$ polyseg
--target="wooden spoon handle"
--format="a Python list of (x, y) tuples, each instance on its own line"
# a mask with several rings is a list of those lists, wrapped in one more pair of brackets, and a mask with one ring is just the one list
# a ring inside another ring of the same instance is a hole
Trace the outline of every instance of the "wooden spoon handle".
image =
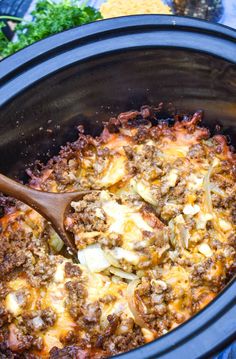
[[(33, 208), (48, 220), (52, 222), (52, 223), (57, 222), (57, 225), (63, 225), (65, 211), (70, 202), (70, 199), (73, 200), (75, 196), (75, 192), (69, 193), (59, 193), (45, 192), (33, 189), (17, 182), (1, 174), (0, 175), (0, 191), (19, 200)], [(80, 193), (79, 191), (77, 195), (79, 197)]]
[(35, 204), (37, 207), (37, 201), (34, 195), (36, 191), (13, 180), (7, 177), (2, 174), (0, 174), (0, 192), (1, 192), (19, 200), (25, 203), (34, 208), (35, 208)]
[[(1, 192), (19, 200), (33, 208), (47, 218), (47, 213), (52, 204), (54, 208), (59, 200), (54, 199), (57, 194), (46, 192), (36, 190), (29, 187), (21, 184), (7, 177), (0, 173), (0, 192)], [(62, 201), (64, 202), (60, 196), (60, 205)], [(59, 208), (62, 210), (64, 209)]]

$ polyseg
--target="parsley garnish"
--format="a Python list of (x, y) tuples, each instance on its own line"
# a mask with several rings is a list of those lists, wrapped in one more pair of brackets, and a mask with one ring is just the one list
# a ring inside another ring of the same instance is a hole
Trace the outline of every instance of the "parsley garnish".
[(5, 57), (35, 42), (53, 34), (84, 24), (97, 20), (102, 18), (100, 12), (93, 8), (85, 5), (87, 4), (79, 5), (81, 1), (75, 0), (63, 0), (58, 3), (56, 3), (50, 0), (39, 0), (34, 11), (30, 14), (33, 16), (33, 21), (29, 22), (24, 20), (16, 26), (16, 31), (17, 40), (13, 42), (7, 40), (2, 30), (4, 26), (4, 22), (0, 22), (0, 57)]

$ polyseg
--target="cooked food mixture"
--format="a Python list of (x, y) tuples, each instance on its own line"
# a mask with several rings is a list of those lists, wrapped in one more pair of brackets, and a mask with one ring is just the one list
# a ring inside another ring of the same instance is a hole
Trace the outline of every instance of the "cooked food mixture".
[(2, 216), (0, 220), (0, 271), (1, 275), (0, 292), (0, 358), (75, 358), (88, 359), (105, 358), (134, 348), (151, 341), (168, 332), (185, 321), (208, 304), (226, 284), (233, 275), (235, 267), (236, 225), (236, 158), (223, 135), (210, 136), (208, 129), (198, 126), (202, 115), (199, 111), (192, 116), (175, 115), (171, 125), (157, 119), (158, 110), (144, 105), (140, 110), (121, 114), (107, 123), (100, 137), (94, 138), (85, 134), (80, 126), (78, 140), (62, 148), (60, 154), (45, 165), (37, 163), (33, 171), (28, 170), (31, 187), (39, 190), (57, 192), (90, 189), (95, 190), (78, 202), (74, 201), (65, 219), (65, 227), (73, 234), (78, 252), (78, 262), (68, 256), (62, 242), (47, 222), (36, 212), (27, 206), (9, 197), (1, 196)]

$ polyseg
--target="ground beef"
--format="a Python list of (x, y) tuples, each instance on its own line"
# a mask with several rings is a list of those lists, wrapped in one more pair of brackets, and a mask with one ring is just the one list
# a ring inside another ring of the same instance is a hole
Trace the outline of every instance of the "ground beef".
[(0, 194), (0, 218), (7, 214), (14, 213), (17, 207), (17, 203), (19, 203), (14, 198), (6, 196), (1, 193)]
[(219, 208), (225, 209), (229, 209), (231, 210), (232, 218), (233, 220), (233, 214), (236, 209), (234, 208), (235, 206), (236, 197), (231, 195), (224, 198), (221, 197), (223, 196), (218, 195), (213, 193), (212, 196), (212, 202), (214, 207)]
[(229, 246), (230, 244), (236, 251), (236, 234), (234, 233), (230, 235), (228, 239)]
[(4, 283), (0, 283), (0, 301), (1, 299), (5, 299), (5, 298), (9, 292), (9, 289), (7, 287)]
[(90, 359), (95, 358), (90, 355), (88, 350), (81, 349), (79, 346), (75, 345), (70, 345), (72, 346), (67, 346), (62, 349), (57, 348), (55, 347), (51, 349), (49, 359)]
[(106, 327), (103, 331), (103, 332), (98, 335), (96, 335), (95, 340), (95, 346), (98, 348), (102, 348), (105, 341), (108, 339), (116, 332), (117, 328), (121, 321), (119, 316), (115, 314), (113, 314), (107, 316), (108, 325)]
[(99, 237), (99, 242), (102, 246), (103, 245), (108, 248), (118, 247), (122, 246), (123, 242), (122, 236), (116, 233), (109, 233), (105, 236), (103, 236)]
[(127, 332), (121, 335), (116, 335), (114, 334), (104, 339), (104, 341), (102, 344), (102, 349), (104, 350), (111, 355), (119, 354), (119, 353), (133, 349), (145, 343), (140, 327), (139, 327), (135, 325), (130, 332), (127, 333)]
[(88, 244), (92, 244), (90, 239), (85, 239), (79, 237), (79, 232), (105, 232), (108, 227), (106, 221), (106, 217), (105, 213), (101, 207), (99, 200), (98, 194), (95, 193), (90, 195), (85, 196), (81, 201), (72, 204), (75, 210), (73, 213), (69, 214), (65, 222), (66, 224), (66, 229), (74, 233), (74, 234), (78, 234), (78, 238), (76, 244), (78, 248), (82, 248)]
[(57, 317), (56, 313), (50, 308), (47, 308), (47, 309), (28, 312), (22, 314), (22, 318), (19, 322), (22, 328), (24, 327), (27, 333), (32, 333), (47, 329), (47, 328), (51, 327), (55, 324)]
[(15, 353), (9, 349), (6, 341), (0, 343), (0, 358), (3, 359), (40, 359), (40, 357), (36, 355), (29, 353), (29, 352), (17, 354), (18, 353)]
[(73, 344), (77, 343), (78, 341), (78, 337), (75, 332), (76, 331), (71, 330), (67, 332), (67, 333), (60, 337), (60, 342), (64, 344), (64, 345)]
[(101, 310), (100, 306), (98, 302), (93, 302), (95, 303), (88, 304), (85, 309), (85, 314), (83, 318), (83, 320), (86, 326), (94, 326), (94, 325), (99, 323), (101, 315)]
[(127, 165), (130, 172), (134, 174), (141, 174), (145, 177), (143, 178), (147, 180), (158, 178), (162, 176), (162, 161), (159, 156), (155, 146), (149, 145), (144, 145), (142, 152), (138, 153), (135, 153), (129, 146), (125, 146), (124, 148), (129, 161)]
[[(221, 266), (223, 265), (220, 263), (224, 261), (224, 258), (221, 256), (220, 258), (214, 257), (216, 258), (211, 258), (207, 259), (199, 264), (194, 265), (193, 268), (191, 275), (192, 286), (206, 285), (209, 286), (215, 287), (221, 289), (222, 286), (225, 282), (225, 268)], [(216, 270), (218, 265), (219, 267), (223, 269), (218, 273), (220, 274), (215, 274), (215, 268)]]
[[(48, 246), (43, 232), (40, 233), (39, 238), (35, 238), (33, 234), (33, 228), (31, 228), (24, 217), (20, 214), (15, 218), (14, 222), (10, 221), (8, 225), (0, 235), (0, 240), (4, 240), (4, 246), (0, 246), (0, 270), (3, 275), (3, 278), (6, 280), (12, 277), (16, 271), (21, 271), (26, 272), (33, 286), (40, 286), (46, 283), (51, 279), (54, 272), (54, 266), (53, 260), (48, 257)], [(36, 226), (34, 230), (39, 230)]]
[(193, 158), (204, 158), (205, 156), (205, 151), (202, 145), (200, 144), (196, 144), (192, 146), (189, 151), (187, 155), (188, 157)]
[[(13, 324), (11, 324), (8, 342), (8, 347), (14, 352), (19, 353), (24, 352), (34, 347), (39, 347), (39, 343), (36, 337), (30, 334), (25, 334), (23, 331), (24, 328), (17, 327)], [(42, 345), (41, 345), (39, 349), (42, 349)]]
[[(136, 293), (136, 307), (139, 312), (142, 313), (142, 317), (144, 321), (150, 329), (154, 329), (158, 335), (161, 335), (169, 330), (171, 326), (173, 314), (168, 306), (169, 302), (173, 301), (173, 297), (171, 294), (171, 288), (163, 280), (157, 279), (146, 278), (142, 278), (141, 284), (137, 286)], [(145, 305), (145, 313), (143, 313), (143, 305)]]
[(74, 265), (74, 264), (70, 262), (66, 262), (65, 267), (65, 271), (66, 277), (77, 277), (81, 276), (82, 272), (80, 268), (76, 265)]
[(106, 304), (108, 304), (113, 302), (118, 298), (114, 295), (109, 294), (99, 299), (100, 302)]
[(231, 215), (233, 223), (236, 224), (236, 205), (234, 202), (234, 206), (231, 212)]
[(70, 281), (65, 284), (65, 287), (68, 293), (68, 297), (66, 299), (66, 306), (67, 306), (72, 317), (76, 320), (83, 314), (83, 307), (87, 295), (87, 291), (84, 285), (81, 281)]
[(182, 206), (177, 204), (168, 204), (164, 205), (160, 213), (161, 219), (162, 219), (167, 222), (168, 221), (175, 217), (179, 214), (181, 213)]
[(181, 203), (181, 199), (185, 200), (184, 199), (184, 196), (183, 196), (186, 189), (186, 181), (183, 181), (179, 182), (177, 186), (176, 185), (172, 191), (172, 193), (173, 197), (171, 198), (177, 199), (178, 203)]
[(31, 263), (29, 267), (29, 272), (28, 276), (30, 281), (33, 286), (38, 287), (45, 285), (51, 280), (55, 272), (55, 263), (52, 257), (50, 257), (46, 255), (42, 255), (38, 261), (37, 262), (37, 263), (32, 266), (31, 267)]
[(3, 276), (3, 278), (9, 274), (16, 269), (22, 266), (27, 260), (26, 256), (27, 246), (31, 237), (32, 236), (25, 236), (25, 233), (20, 229), (17, 234), (12, 227), (12, 229), (8, 227), (9, 232), (8, 236), (4, 236), (4, 231), (1, 235), (2, 238), (4, 238), (4, 246), (1, 246), (0, 251), (0, 271)]
[(4, 307), (3, 304), (4, 303), (0, 304), (0, 328), (4, 325), (10, 323), (11, 321), (12, 316), (11, 315)]
[(94, 174), (96, 176), (100, 175), (108, 166), (112, 157), (113, 156), (109, 156), (109, 149), (106, 150), (108, 151), (104, 150), (99, 153), (103, 152), (103, 154), (100, 154), (97, 158), (93, 166)]

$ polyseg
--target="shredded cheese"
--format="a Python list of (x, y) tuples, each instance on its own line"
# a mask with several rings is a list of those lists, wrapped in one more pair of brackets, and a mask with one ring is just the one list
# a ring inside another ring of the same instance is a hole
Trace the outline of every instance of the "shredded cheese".
[(103, 18), (109, 18), (128, 15), (143, 14), (171, 14), (171, 9), (160, 0), (128, 0), (130, 1), (124, 0), (108, 0), (101, 6), (100, 10)]

